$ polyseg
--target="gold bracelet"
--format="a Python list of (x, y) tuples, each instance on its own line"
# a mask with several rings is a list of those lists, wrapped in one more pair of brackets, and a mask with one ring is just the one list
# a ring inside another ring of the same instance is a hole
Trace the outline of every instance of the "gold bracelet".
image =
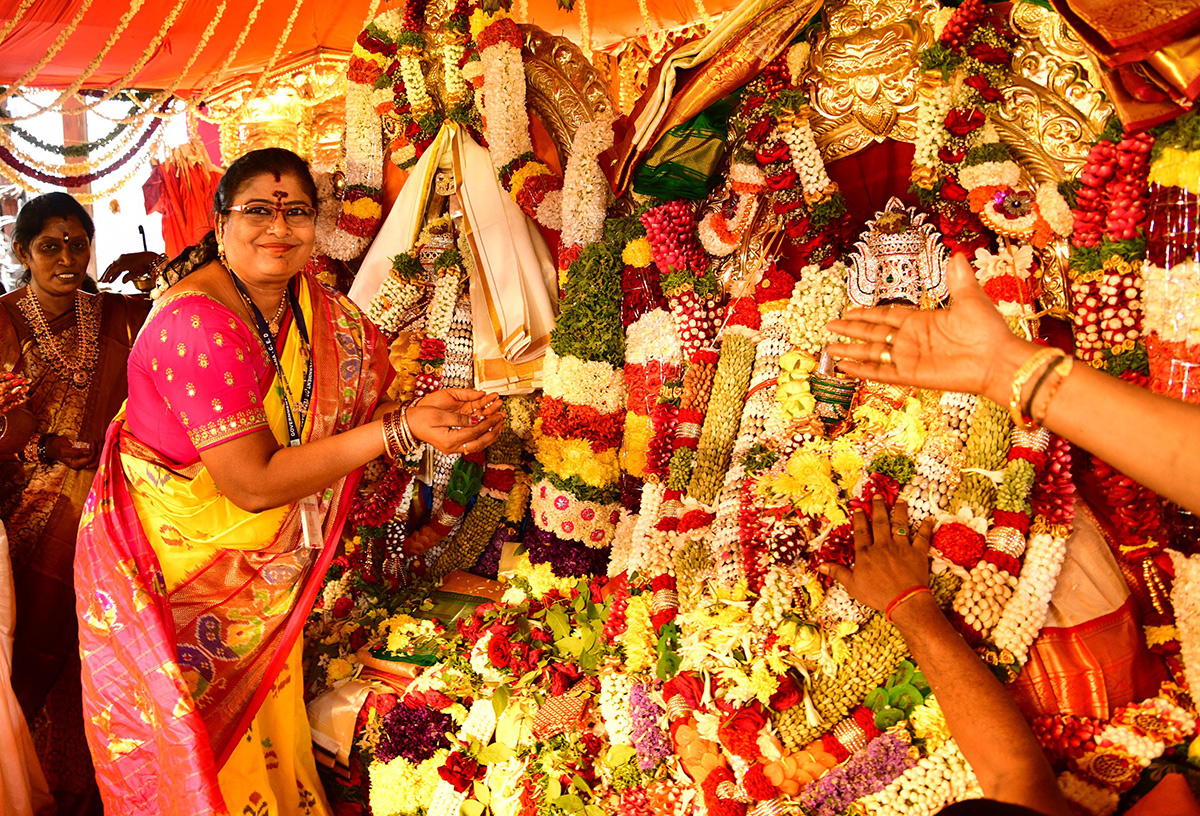
[(385, 413), (381, 420), (385, 452), (388, 459), (394, 460), (401, 454), (402, 448), (396, 436), (394, 429), (394, 418), (397, 411), (390, 411)]
[(1015, 426), (1021, 430), (1032, 430), (1035, 426), (1026, 422), (1022, 412), (1022, 392), (1033, 375), (1041, 369), (1044, 364), (1057, 357), (1066, 357), (1065, 352), (1056, 348), (1043, 348), (1030, 356), (1014, 375), (1012, 382), (1009, 410), (1010, 417)]
[(1053, 376), (1056, 378), (1047, 392), (1040, 411), (1036, 410), (1031, 396), (1031, 416), (1038, 425), (1043, 423), (1051, 403), (1062, 384), (1072, 371), (1075, 361), (1074, 356), (1064, 356), (1064, 358), (1053, 366)]
[(412, 432), (407, 416), (408, 405), (405, 405), (400, 412), (399, 424), (402, 436), (407, 447), (406, 456), (418, 450), (419, 444)]

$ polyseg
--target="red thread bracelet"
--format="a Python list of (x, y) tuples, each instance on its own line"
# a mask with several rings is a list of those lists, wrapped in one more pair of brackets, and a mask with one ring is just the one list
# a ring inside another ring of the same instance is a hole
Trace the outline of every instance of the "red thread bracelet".
[(932, 595), (932, 591), (928, 586), (922, 585), (918, 585), (905, 590), (896, 596), (887, 606), (885, 612), (885, 618), (891, 623), (893, 611), (905, 601), (921, 593), (928, 593)]

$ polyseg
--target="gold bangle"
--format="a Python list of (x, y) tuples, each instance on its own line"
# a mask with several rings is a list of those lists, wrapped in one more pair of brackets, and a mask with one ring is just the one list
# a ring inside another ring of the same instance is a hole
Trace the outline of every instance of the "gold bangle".
[(1048, 411), (1050, 405), (1062, 384), (1072, 371), (1076, 359), (1072, 356), (1065, 356), (1062, 360), (1056, 363), (1053, 367), (1055, 379), (1048, 389), (1040, 411), (1031, 403), (1031, 415), (1037, 424), (1042, 424)]
[(1065, 352), (1056, 348), (1043, 348), (1030, 356), (1014, 375), (1012, 382), (1009, 409), (1010, 418), (1016, 427), (1021, 430), (1031, 430), (1036, 426), (1026, 422), (1022, 412), (1022, 393), (1032, 376), (1041, 369), (1044, 364), (1057, 357), (1066, 357)]
[(416, 451), (419, 446), (419, 444), (412, 432), (407, 416), (408, 405), (406, 405), (400, 410), (399, 424), (402, 435), (406, 443), (407, 449), (406, 454), (410, 454)]
[(18, 457), (21, 461), (30, 464), (43, 462), (40, 453), (40, 446), (43, 435), (34, 432), (27, 441)]
[(381, 419), (381, 429), (384, 447), (384, 455), (391, 460), (395, 459), (396, 454), (392, 446), (388, 431), (388, 422), (391, 412), (386, 412)]

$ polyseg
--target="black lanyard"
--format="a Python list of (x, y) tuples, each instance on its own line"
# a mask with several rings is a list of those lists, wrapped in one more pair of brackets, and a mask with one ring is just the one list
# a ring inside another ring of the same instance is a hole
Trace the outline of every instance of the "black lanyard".
[(275, 340), (262, 314), (251, 298), (239, 278), (229, 269), (232, 280), (252, 312), (260, 338), (275, 369), (283, 388), (285, 415), (288, 428), (289, 446), (301, 445), (301, 435), (306, 417), (305, 411), (310, 401), (313, 389), (313, 369), (306, 325), (297, 298), (289, 286), (285, 290), (291, 306), (293, 316), (300, 334), (306, 363), (305, 380), (300, 404), (301, 408), (300, 420), (298, 424), (293, 411), (291, 390), (279, 359)]

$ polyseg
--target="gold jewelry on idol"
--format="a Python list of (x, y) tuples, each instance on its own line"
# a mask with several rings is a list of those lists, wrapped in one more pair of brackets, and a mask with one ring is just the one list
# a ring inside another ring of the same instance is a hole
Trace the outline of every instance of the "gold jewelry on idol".
[(31, 285), (25, 294), (18, 302), (18, 307), (29, 324), (40, 352), (48, 365), (77, 389), (84, 390), (89, 386), (99, 353), (98, 343), (101, 303), (99, 298), (84, 298), (76, 291), (74, 304), (79, 353), (73, 355), (61, 348), (50, 328), (36, 295)]

